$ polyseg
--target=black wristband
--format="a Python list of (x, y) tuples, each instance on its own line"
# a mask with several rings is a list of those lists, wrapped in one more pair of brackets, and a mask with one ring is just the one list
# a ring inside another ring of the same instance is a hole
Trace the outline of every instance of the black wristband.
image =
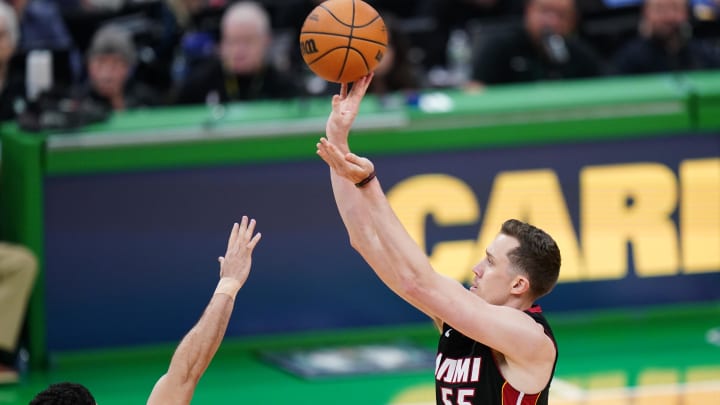
[(359, 182), (354, 184), (356, 187), (361, 188), (367, 184), (371, 181), (376, 177), (376, 172), (374, 169), (366, 178)]

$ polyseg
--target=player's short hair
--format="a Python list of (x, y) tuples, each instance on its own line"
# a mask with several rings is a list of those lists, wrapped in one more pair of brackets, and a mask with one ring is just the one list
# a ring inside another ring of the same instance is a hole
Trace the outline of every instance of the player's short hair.
[(37, 394), (28, 405), (96, 405), (96, 401), (88, 389), (84, 386), (80, 384), (69, 382), (62, 382), (52, 384), (44, 390)]
[(515, 219), (511, 219), (504, 222), (501, 228), (501, 233), (516, 238), (519, 242), (519, 246), (508, 253), (508, 257), (513, 266), (526, 273), (529, 278), (531, 291), (536, 299), (550, 292), (557, 282), (561, 263), (561, 257), (559, 249), (553, 238), (541, 229), (527, 223)]

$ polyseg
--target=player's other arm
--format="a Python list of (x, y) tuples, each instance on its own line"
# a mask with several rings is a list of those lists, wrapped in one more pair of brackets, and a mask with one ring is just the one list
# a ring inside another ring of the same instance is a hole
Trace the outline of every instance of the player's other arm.
[(157, 382), (148, 400), (147, 404), (189, 404), (199, 381), (217, 350), (224, 335), (233, 307), (233, 299), (230, 295), (215, 293), (212, 298), (203, 315), (198, 322), (183, 339), (174, 353), (167, 372)]
[(189, 404), (199, 381), (216, 353), (223, 338), (233, 309), (235, 296), (247, 279), (250, 270), (253, 250), (261, 237), (260, 233), (254, 234), (255, 221), (243, 216), (241, 223), (234, 225), (229, 238), (227, 251), (224, 257), (219, 258), (221, 265), (221, 279), (209, 303), (199, 321), (185, 336), (178, 346), (171, 360), (168, 370), (156, 383), (147, 401), (147, 405)]

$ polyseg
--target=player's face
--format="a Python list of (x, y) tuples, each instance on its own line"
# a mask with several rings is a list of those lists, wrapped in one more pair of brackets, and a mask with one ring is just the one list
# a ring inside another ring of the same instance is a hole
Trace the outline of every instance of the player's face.
[(518, 240), (512, 237), (500, 233), (486, 249), (486, 257), (473, 268), (474, 276), (471, 285), (470, 290), (491, 304), (502, 305), (507, 301), (510, 296), (510, 291), (518, 274), (514, 269), (510, 262), (508, 255), (512, 250), (519, 246)]
[(256, 72), (262, 67), (264, 60), (266, 51), (270, 41), (269, 35), (261, 30), (257, 24), (247, 23), (229, 23), (224, 28), (221, 46), (221, 54), (225, 68), (236, 74), (251, 74)]

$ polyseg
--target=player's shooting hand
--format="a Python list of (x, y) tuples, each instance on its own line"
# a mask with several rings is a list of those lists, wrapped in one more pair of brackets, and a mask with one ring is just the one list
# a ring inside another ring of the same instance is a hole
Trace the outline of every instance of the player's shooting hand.
[(326, 125), (326, 135), (328, 139), (344, 152), (349, 151), (347, 139), (350, 129), (358, 113), (361, 101), (366, 93), (374, 74), (370, 73), (353, 83), (352, 87), (348, 93), (348, 83), (342, 83), (340, 94), (332, 96), (332, 109)]
[(355, 155), (354, 153), (348, 152), (344, 153), (336, 146), (325, 138), (321, 138), (319, 143), (317, 143), (317, 154), (339, 175), (355, 183), (357, 183), (368, 177), (374, 171), (374, 165), (369, 159)]
[(240, 224), (235, 223), (229, 237), (227, 249), (225, 255), (218, 258), (221, 267), (220, 276), (233, 278), (244, 284), (248, 277), (252, 262), (252, 253), (256, 245), (259, 241), (261, 237), (260, 233), (254, 234), (256, 220), (243, 216)]

